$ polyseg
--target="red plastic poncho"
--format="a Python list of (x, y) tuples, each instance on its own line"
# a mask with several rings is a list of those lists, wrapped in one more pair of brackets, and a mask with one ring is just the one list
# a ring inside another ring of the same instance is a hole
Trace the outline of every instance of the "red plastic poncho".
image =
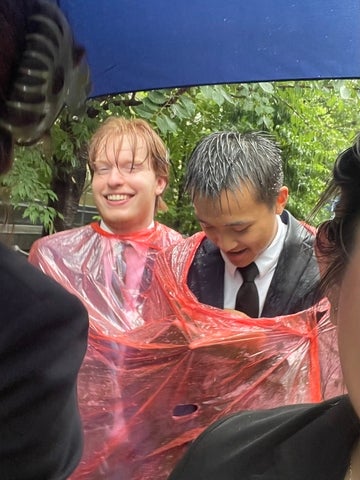
[(237, 313), (218, 309), (198, 303), (186, 285), (187, 273), (195, 251), (203, 237), (200, 233), (158, 256), (151, 288), (148, 294), (143, 313), (145, 322), (137, 328), (123, 332), (114, 326), (112, 315), (108, 319), (102, 314), (100, 325), (90, 329), (89, 349), (79, 376), (78, 386), (80, 407), (85, 429), (85, 448), (82, 460), (71, 479), (92, 480), (96, 479), (165, 480), (186, 447), (205, 427), (222, 416), (243, 409), (267, 408), (290, 403), (318, 401), (343, 392), (342, 379), (339, 368), (335, 331), (327, 318), (328, 304), (325, 299), (312, 308), (294, 315), (262, 319), (242, 319)]
[[(156, 222), (152, 228), (143, 230), (134, 234), (124, 235), (115, 235), (100, 228), (99, 223), (94, 223), (79, 228), (68, 230), (36, 240), (30, 251), (29, 261), (81, 299), (88, 310), (90, 321), (90, 329), (108, 336), (117, 335), (122, 332), (136, 328), (143, 324), (142, 309), (144, 294), (149, 287), (155, 255), (164, 248), (183, 239), (179, 233), (162, 224)], [(125, 287), (126, 264), (125, 262), (126, 248), (129, 244), (135, 254), (129, 274), (139, 269), (140, 273), (139, 284), (130, 289)]]

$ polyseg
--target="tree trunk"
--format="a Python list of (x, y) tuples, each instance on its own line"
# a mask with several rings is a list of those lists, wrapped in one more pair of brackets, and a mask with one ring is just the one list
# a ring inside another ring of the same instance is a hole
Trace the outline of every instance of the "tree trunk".
[[(64, 217), (57, 216), (54, 223), (55, 232), (57, 232), (73, 228), (76, 214), (78, 210), (79, 204), (84, 188), (86, 180), (87, 164), (87, 158), (83, 148), (76, 152), (78, 161), (76, 167), (71, 167), (55, 160), (56, 167), (54, 173), (51, 188), (56, 194), (58, 199), (48, 203), (52, 207)], [(49, 234), (44, 228), (43, 236)]]

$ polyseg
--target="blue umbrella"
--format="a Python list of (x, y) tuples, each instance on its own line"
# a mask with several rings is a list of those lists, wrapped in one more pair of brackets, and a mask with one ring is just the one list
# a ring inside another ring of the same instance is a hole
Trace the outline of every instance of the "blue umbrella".
[(355, 78), (360, 76), (360, 0), (100, 0), (59, 0), (58, 2), (72, 24), (76, 39), (85, 46), (92, 73), (93, 87), (92, 96), (133, 91), (204, 84), (299, 79), (340, 78)]

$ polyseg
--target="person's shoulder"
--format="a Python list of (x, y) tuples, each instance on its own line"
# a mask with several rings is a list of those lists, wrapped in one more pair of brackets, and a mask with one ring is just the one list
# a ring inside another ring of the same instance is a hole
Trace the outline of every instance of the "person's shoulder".
[(30, 264), (25, 256), (8, 248), (4, 245), (0, 243), (0, 282), (2, 286), (0, 293), (0, 301), (9, 313), (26, 309), (29, 311), (41, 304), (43, 308), (44, 312), (59, 309), (63, 312), (67, 310), (73, 310), (75, 316), (82, 313), (83, 307), (80, 301), (74, 296), (69, 293), (54, 280), (44, 274), (37, 268)]
[(308, 416), (316, 417), (319, 411), (326, 409), (325, 403), (306, 403), (304, 404), (296, 404), (283, 406), (271, 409), (257, 410), (245, 410), (228, 416), (216, 422), (203, 433), (202, 436), (218, 434), (225, 430), (228, 434), (233, 429), (236, 431), (241, 431), (241, 435), (245, 441), (253, 436), (258, 436), (259, 430), (270, 431), (274, 427), (279, 428), (290, 420), (293, 421), (295, 417)]
[(277, 445), (286, 443), (287, 439), (295, 438), (298, 432), (317, 422), (329, 409), (341, 403), (341, 397), (327, 402), (284, 406), (272, 409), (242, 411), (219, 420), (205, 430), (190, 446), (188, 450), (168, 480), (183, 480), (204, 479), (211, 480), (220, 478), (224, 480), (235, 478), (234, 472), (242, 472), (245, 478), (250, 478), (249, 474), (254, 471), (251, 459), (261, 459), (265, 464), (265, 470), (270, 467), (273, 456), (273, 450), (277, 448)]
[(211, 428), (215, 430), (220, 427), (230, 426), (233, 424), (241, 424), (243, 428), (253, 429), (256, 430), (259, 425), (266, 430), (273, 426), (277, 428), (291, 420), (293, 422), (295, 418), (303, 417), (310, 421), (318, 416), (322, 412), (327, 410), (335, 405), (339, 404), (343, 397), (337, 397), (327, 401), (316, 403), (304, 403), (287, 405), (269, 409), (257, 410), (245, 410), (228, 416), (215, 423)]
[(87, 232), (94, 232), (90, 225), (86, 225), (80, 227), (68, 229), (38, 238), (32, 245), (31, 250), (36, 250), (40, 249), (45, 246), (50, 248), (52, 245), (56, 245), (63, 242), (67, 239), (76, 239), (79, 235), (83, 235)]
[(306, 221), (295, 218), (288, 210), (284, 210), (280, 217), (283, 223), (288, 227), (290, 231), (295, 232), (300, 235), (313, 241), (316, 235), (316, 228), (307, 223)]
[(46, 262), (54, 261), (55, 263), (67, 259), (71, 259), (75, 262), (77, 256), (83, 257), (83, 246), (93, 239), (96, 240), (100, 235), (92, 228), (91, 224), (59, 232), (39, 238), (31, 246), (29, 254), (29, 262), (37, 266)]

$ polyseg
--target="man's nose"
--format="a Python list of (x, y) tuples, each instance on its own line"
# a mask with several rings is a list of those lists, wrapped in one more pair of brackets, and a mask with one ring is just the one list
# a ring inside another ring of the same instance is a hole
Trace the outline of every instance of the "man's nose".
[(218, 233), (216, 238), (216, 242), (215, 242), (220, 249), (225, 252), (227, 252), (237, 248), (237, 243), (234, 238), (230, 235), (225, 234), (221, 233)]
[(116, 166), (114, 166), (111, 170), (109, 175), (108, 178), (108, 183), (112, 185), (115, 184), (121, 184), (125, 182), (125, 177), (123, 172)]

